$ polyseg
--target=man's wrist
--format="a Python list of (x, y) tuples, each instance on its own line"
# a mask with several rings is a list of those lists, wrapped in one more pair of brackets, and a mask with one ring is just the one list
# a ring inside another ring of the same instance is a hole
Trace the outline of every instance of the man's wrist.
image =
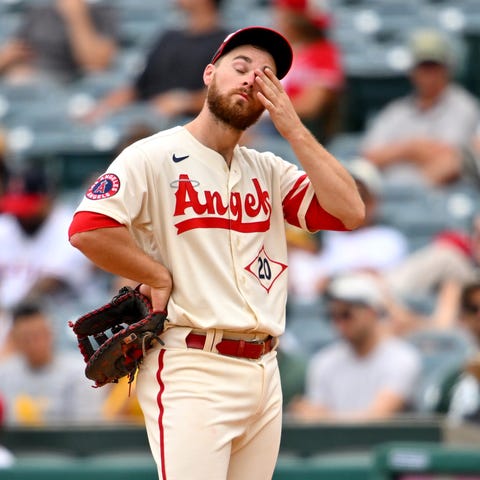
[(308, 129), (301, 123), (297, 128), (291, 129), (285, 137), (286, 140), (292, 145), (296, 143), (302, 143), (312, 138), (312, 135)]
[(172, 280), (171, 275), (168, 269), (164, 265), (159, 264), (160, 267), (158, 269), (155, 276), (155, 279), (152, 280), (152, 282), (148, 283), (151, 287), (160, 289), (169, 288), (172, 286)]

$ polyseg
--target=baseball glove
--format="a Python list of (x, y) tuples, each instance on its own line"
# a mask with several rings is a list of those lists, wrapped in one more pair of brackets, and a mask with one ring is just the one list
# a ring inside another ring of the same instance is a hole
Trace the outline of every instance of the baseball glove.
[(85, 373), (87, 378), (95, 381), (95, 386), (99, 387), (109, 383), (115, 383), (121, 378), (128, 375), (130, 384), (132, 382), (139, 364), (155, 339), (163, 344), (158, 336), (162, 333), (167, 317), (166, 312), (154, 312), (150, 300), (136, 289), (124, 286), (111, 301), (103, 306), (84, 315), (74, 322), (69, 323), (77, 337), (79, 348), (86, 363)]

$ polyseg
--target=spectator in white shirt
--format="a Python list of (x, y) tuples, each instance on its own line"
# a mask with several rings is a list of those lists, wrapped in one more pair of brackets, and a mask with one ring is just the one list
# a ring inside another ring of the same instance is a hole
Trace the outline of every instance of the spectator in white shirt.
[[(379, 113), (368, 130), (363, 144), (362, 155), (387, 173), (398, 176), (399, 172), (398, 166), (402, 165), (402, 177), (406, 166), (412, 167), (417, 177), (433, 186), (443, 185), (458, 179), (462, 172), (463, 153), (462, 149), (469, 144), (479, 124), (480, 112), (477, 100), (461, 86), (454, 83), (453, 79), (456, 57), (449, 39), (436, 30), (425, 30), (421, 29), (412, 35), (410, 44), (413, 61), (410, 77), (412, 85), (412, 93), (389, 104)], [(412, 175), (407, 175), (408, 182), (412, 182)]]
[(332, 280), (327, 291), (329, 317), (334, 322), (341, 339), (326, 347), (312, 357), (307, 370), (305, 396), (291, 403), (291, 412), (295, 417), (306, 420), (317, 421), (325, 419), (346, 420), (360, 420), (385, 419), (405, 410), (408, 406), (420, 372), (421, 364), (419, 355), (414, 348), (399, 338), (390, 337), (382, 325), (382, 316), (385, 310), (384, 294), (376, 279), (370, 275), (357, 273), (338, 277)]
[(72, 209), (59, 202), (52, 185), (45, 171), (36, 167), (30, 167), (25, 170), (12, 175), (7, 186), (7, 191), (0, 199), (0, 309), (10, 309), (26, 298), (40, 295), (45, 298), (61, 295), (79, 296), (91, 282), (94, 271), (92, 264), (69, 244), (67, 236), (68, 226), (71, 219)]

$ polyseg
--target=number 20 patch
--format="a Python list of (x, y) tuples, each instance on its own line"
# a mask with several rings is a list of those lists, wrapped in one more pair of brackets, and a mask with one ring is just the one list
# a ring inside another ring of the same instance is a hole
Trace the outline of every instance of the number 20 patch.
[(287, 265), (281, 263), (273, 260), (268, 256), (265, 250), (265, 247), (262, 248), (256, 257), (245, 269), (255, 276), (266, 291), (269, 292), (274, 283), (287, 267)]

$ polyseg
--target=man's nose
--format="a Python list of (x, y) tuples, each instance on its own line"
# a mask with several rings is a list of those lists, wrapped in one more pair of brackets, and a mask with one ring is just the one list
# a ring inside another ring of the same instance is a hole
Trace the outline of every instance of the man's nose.
[(255, 82), (255, 74), (253, 71), (246, 74), (244, 81), (244, 85), (250, 88), (251, 88), (254, 86)]

